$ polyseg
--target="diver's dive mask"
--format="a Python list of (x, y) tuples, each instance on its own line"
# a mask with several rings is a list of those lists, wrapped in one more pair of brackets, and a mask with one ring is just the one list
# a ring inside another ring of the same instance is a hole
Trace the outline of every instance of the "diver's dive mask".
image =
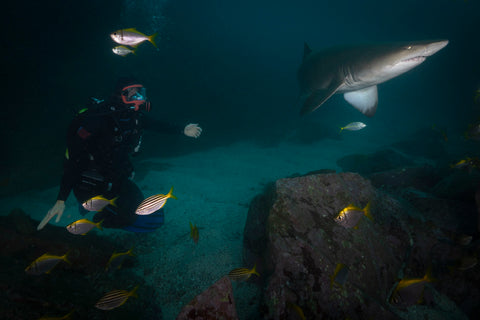
[(128, 105), (132, 109), (138, 111), (142, 108), (149, 113), (150, 109), (150, 103), (147, 98), (146, 94), (146, 90), (143, 86), (139, 84), (130, 85), (122, 89), (121, 97), (124, 104)]

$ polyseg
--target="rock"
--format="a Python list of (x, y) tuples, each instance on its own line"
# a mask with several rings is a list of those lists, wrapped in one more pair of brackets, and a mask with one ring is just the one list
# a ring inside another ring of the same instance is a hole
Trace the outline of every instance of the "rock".
[(197, 296), (187, 305), (183, 307), (176, 320), (192, 319), (201, 320), (233, 320), (238, 319), (233, 294), (231, 282), (227, 275), (219, 280), (206, 290)]
[(15, 208), (10, 212), (9, 217), (11, 218), (16, 231), (20, 234), (26, 235), (30, 235), (34, 233), (36, 229), (32, 222), (30, 218), (23, 210), (19, 208)]
[(453, 170), (450, 174), (446, 176), (434, 186), (433, 191), (438, 197), (446, 198), (451, 199), (459, 199), (472, 201), (475, 197), (475, 193), (476, 189), (480, 186), (480, 173), (476, 171), (470, 173), (465, 171), (457, 170)]
[(477, 209), (477, 215), (478, 219), (477, 220), (477, 232), (479, 232), (480, 234), (480, 186), (479, 186), (476, 191), (475, 196), (476, 203)]
[[(157, 302), (153, 298), (157, 289), (145, 282), (144, 278), (137, 273), (138, 268), (128, 267), (126, 263), (114, 273), (105, 273), (105, 266), (114, 251), (122, 251), (132, 246), (140, 249), (146, 238), (138, 238), (135, 234), (125, 233), (115, 236), (104, 236), (99, 232), (91, 232), (85, 236), (72, 235), (63, 227), (48, 224), (40, 232), (35, 229), (40, 221), (33, 220), (21, 209), (14, 209), (9, 216), (0, 216), (0, 246), (2, 250), (0, 261), (0, 301), (1, 319), (37, 319), (42, 315), (65, 315), (75, 308), (75, 315), (71, 318), (98, 319), (100, 309), (93, 308), (95, 304), (106, 292), (119, 287), (127, 289), (139, 284), (139, 299), (130, 299), (118, 310), (111, 310), (112, 318), (141, 319), (162, 319), (162, 314)], [(67, 253), (70, 263), (59, 263), (49, 274), (31, 275), (25, 273), (25, 268), (44, 253), (60, 255)], [(129, 261), (136, 261), (133, 256)]]
[[(437, 233), (442, 231), (432, 222), (425, 223), (426, 217), (417, 220), (411, 213), (411, 206), (373, 187), (370, 181), (354, 173), (312, 175), (278, 180), (253, 201), (248, 214), (244, 242), (244, 253), (247, 265), (262, 266), (264, 319), (292, 319), (297, 316), (294, 306), (300, 306), (307, 319), (395, 319), (408, 317), (410, 310), (401, 310), (387, 302), (399, 278), (406, 277), (423, 277), (433, 260), (449, 261), (449, 252), (458, 252), (458, 250), (442, 250), (437, 253), (441, 258), (435, 257), (433, 248), (438, 247)], [(440, 304), (450, 303), (454, 306), (449, 315), (464, 315), (452, 300), (476, 301), (478, 294), (473, 297), (466, 293), (461, 298), (449, 296), (449, 288), (457, 282), (443, 271), (439, 271), (444, 290), (439, 295), (433, 284), (425, 289), (426, 301), (420, 308), (413, 306), (420, 315), (427, 316)], [(335, 216), (350, 203), (362, 208), (370, 201), (373, 222), (363, 216), (357, 228), (345, 229), (334, 221)], [(338, 263), (344, 264), (349, 270), (347, 279), (342, 286), (332, 285), (332, 276)], [(478, 285), (478, 280), (471, 283), (464, 282), (465, 292)]]
[(405, 140), (392, 144), (392, 147), (400, 151), (409, 155), (424, 157), (431, 159), (440, 159), (446, 155), (445, 141), (446, 137), (444, 130), (428, 128), (424, 128), (419, 130), (418, 130)]
[(374, 173), (368, 176), (369, 179), (375, 187), (395, 192), (405, 188), (412, 188), (423, 191), (430, 191), (443, 177), (443, 173), (439, 170), (431, 166), (423, 166), (421, 167), (417, 167), (397, 168), (386, 171)]
[(356, 172), (362, 174), (368, 174), (406, 167), (414, 165), (413, 161), (392, 149), (384, 149), (371, 154), (354, 154), (343, 157), (337, 160), (337, 165), (345, 172)]

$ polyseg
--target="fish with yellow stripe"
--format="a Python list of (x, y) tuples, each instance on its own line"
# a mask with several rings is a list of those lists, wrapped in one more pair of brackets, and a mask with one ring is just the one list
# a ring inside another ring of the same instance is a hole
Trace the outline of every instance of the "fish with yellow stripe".
[(108, 262), (107, 263), (105, 270), (107, 271), (111, 270), (120, 269), (124, 261), (127, 256), (133, 256), (135, 255), (131, 252), (133, 251), (133, 247), (128, 250), (129, 251), (123, 252), (118, 252), (120, 253), (115, 252), (112, 254)]
[(108, 205), (116, 206), (116, 201), (118, 197), (116, 197), (112, 199), (108, 199), (106, 198), (102, 195), (97, 195), (83, 202), (82, 205), (83, 206), (85, 210), (92, 211), (100, 211)]
[(353, 205), (352, 204), (346, 207), (342, 210), (340, 212), (335, 218), (334, 221), (345, 228), (355, 228), (360, 220), (364, 215), (373, 221), (373, 218), (370, 212), (370, 202), (368, 202), (366, 206), (362, 209)]
[(144, 41), (148, 41), (157, 48), (155, 41), (155, 39), (158, 34), (159, 33), (155, 33), (149, 36), (142, 33), (134, 28), (129, 28), (125, 29), (122, 29), (115, 31), (110, 34), (111, 38), (117, 43), (121, 45), (125, 45), (133, 47), (137, 46)]
[(196, 224), (192, 224), (190, 221), (190, 236), (193, 240), (195, 244), (197, 244), (199, 240), (199, 230)]
[(344, 265), (345, 264), (339, 263), (338, 263), (335, 268), (334, 272), (330, 278), (330, 288), (333, 288), (334, 285), (339, 285), (337, 286), (343, 287), (347, 279), (349, 271), (349, 268)]
[(260, 276), (260, 275), (256, 270), (256, 263), (252, 269), (244, 268), (236, 268), (232, 270), (228, 273), (228, 277), (232, 280), (239, 281), (245, 281), (249, 279), (253, 274)]
[(54, 255), (47, 253), (44, 254), (32, 262), (25, 270), (26, 273), (30, 275), (39, 275), (45, 273), (50, 273), (53, 268), (61, 261), (64, 261), (70, 264), (72, 263), (67, 259), (68, 252), (62, 256)]
[(91, 221), (86, 219), (80, 219), (68, 225), (67, 225), (66, 229), (71, 233), (77, 235), (85, 235), (95, 227), (101, 230), (102, 230), (101, 223), (102, 225), (103, 220), (102, 220), (97, 223)]
[(69, 312), (69, 313), (62, 316), (44, 316), (38, 319), (39, 320), (68, 320), (72, 318), (72, 314), (73, 315), (75, 310), (73, 310)]
[(398, 307), (407, 307), (421, 302), (423, 298), (423, 294), (426, 283), (434, 281), (431, 272), (431, 268), (429, 268), (426, 273), (424, 277), (420, 278), (405, 278), (400, 281), (396, 286), (389, 300), (390, 303)]
[(115, 290), (111, 291), (103, 296), (95, 305), (96, 308), (103, 310), (111, 310), (121, 306), (127, 301), (129, 297), (134, 297), (139, 298), (136, 292), (139, 286), (137, 285), (134, 289), (130, 291), (122, 290)]
[(296, 304), (292, 302), (287, 301), (286, 304), (290, 309), (294, 311), (296, 315), (295, 318), (299, 318), (302, 320), (306, 320), (306, 318), (305, 316), (302, 308)]
[(165, 194), (159, 194), (151, 196), (142, 201), (138, 207), (137, 208), (135, 213), (139, 215), (148, 215), (162, 208), (166, 203), (166, 202), (169, 198), (176, 199), (178, 198), (172, 194), (173, 192), (173, 186), (172, 186), (168, 194), (164, 195)]

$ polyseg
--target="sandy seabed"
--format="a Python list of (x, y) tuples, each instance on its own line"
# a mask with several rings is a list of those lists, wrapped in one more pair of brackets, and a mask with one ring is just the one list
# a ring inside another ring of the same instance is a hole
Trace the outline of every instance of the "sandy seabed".
[[(243, 267), (242, 256), (243, 232), (250, 202), (268, 183), (287, 176), (323, 169), (341, 170), (336, 163), (337, 159), (352, 153), (369, 153), (378, 149), (382, 143), (365, 138), (363, 132), (347, 132), (342, 140), (323, 140), (312, 144), (302, 145), (285, 142), (269, 147), (262, 146), (249, 142), (243, 142), (177, 157), (157, 159), (153, 158), (133, 162), (136, 168), (147, 162), (149, 170), (143, 179), (134, 180), (146, 196), (166, 192), (173, 186), (178, 200), (169, 199), (165, 207), (165, 224), (156, 232), (139, 236), (149, 237), (147, 246), (137, 250), (135, 257), (138, 261), (135, 272), (143, 277), (148, 284), (156, 288), (158, 303), (162, 310), (164, 319), (174, 319), (184, 305), (235, 267)], [(7, 212), (16, 207), (20, 207), (34, 219), (41, 220), (55, 200), (59, 188), (52, 188), (47, 190), (32, 191), (2, 200), (2, 206)], [(242, 296), (248, 289), (249, 284), (235, 285), (234, 290), (240, 319), (246, 319), (246, 310), (250, 297)], [(67, 208), (60, 222), (55, 225), (64, 226), (80, 218), (75, 199), (72, 194), (67, 201)], [(200, 238), (196, 245), (189, 236), (189, 221), (199, 226)], [(96, 231), (108, 235), (126, 231), (110, 230)]]

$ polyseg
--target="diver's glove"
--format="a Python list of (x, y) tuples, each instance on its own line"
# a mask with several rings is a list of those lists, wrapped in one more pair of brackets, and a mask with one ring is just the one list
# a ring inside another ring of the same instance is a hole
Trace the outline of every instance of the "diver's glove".
[(199, 124), (188, 124), (184, 129), (184, 134), (189, 137), (196, 138), (197, 138), (201, 135), (202, 131), (202, 129), (197, 125)]
[(43, 229), (46, 224), (56, 215), (57, 215), (56, 221), (54, 222), (59, 222), (63, 213), (65, 209), (65, 201), (59, 200), (58, 199), (54, 206), (50, 209), (44, 218), (37, 227), (37, 231)]

